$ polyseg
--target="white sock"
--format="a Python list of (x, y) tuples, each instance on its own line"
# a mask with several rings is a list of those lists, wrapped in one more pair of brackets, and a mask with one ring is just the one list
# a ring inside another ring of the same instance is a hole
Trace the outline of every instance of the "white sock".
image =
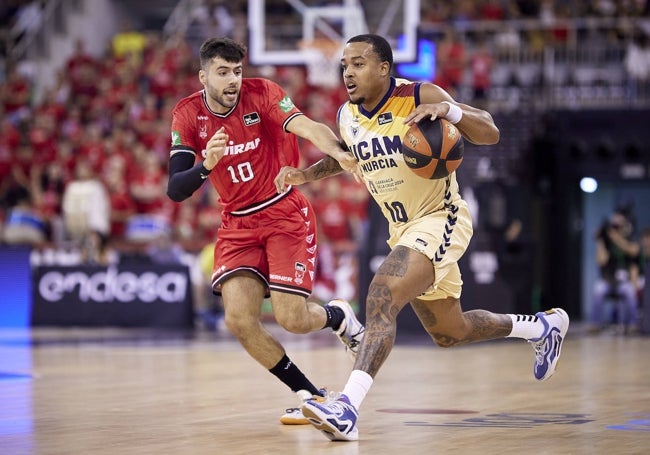
[(373, 383), (373, 378), (367, 373), (361, 370), (353, 370), (350, 375), (348, 380), (342, 392), (344, 394), (349, 398), (351, 404), (358, 410), (361, 404)]
[(544, 325), (537, 316), (531, 315), (522, 315), (508, 314), (512, 320), (512, 332), (506, 337), (522, 338), (528, 340), (540, 338), (544, 332)]

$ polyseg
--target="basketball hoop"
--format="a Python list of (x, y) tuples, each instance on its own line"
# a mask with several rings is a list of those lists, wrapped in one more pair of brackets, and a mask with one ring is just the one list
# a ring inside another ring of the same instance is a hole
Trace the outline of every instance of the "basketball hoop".
[(301, 47), (306, 54), (305, 62), (307, 69), (307, 82), (311, 85), (326, 88), (336, 88), (341, 82), (340, 59), (341, 44), (328, 39), (321, 38), (302, 43)]

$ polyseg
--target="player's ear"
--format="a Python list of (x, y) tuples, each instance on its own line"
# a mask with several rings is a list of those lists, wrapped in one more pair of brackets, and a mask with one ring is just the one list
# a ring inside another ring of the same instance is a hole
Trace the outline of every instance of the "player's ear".
[(382, 62), (381, 65), (381, 72), (382, 76), (386, 76), (390, 75), (391, 67), (390, 69), (390, 64), (387, 62)]
[(202, 85), (205, 85), (206, 83), (207, 74), (206, 73), (202, 68), (200, 71), (199, 69), (199, 79)]

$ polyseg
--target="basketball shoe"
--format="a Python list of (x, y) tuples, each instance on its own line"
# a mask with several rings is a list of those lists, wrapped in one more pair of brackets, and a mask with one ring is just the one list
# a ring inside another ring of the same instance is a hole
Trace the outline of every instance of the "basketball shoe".
[(529, 340), (533, 345), (535, 352), (534, 376), (538, 381), (543, 381), (552, 376), (555, 371), (557, 364), (561, 354), (561, 348), (569, 326), (569, 318), (566, 312), (559, 308), (554, 308), (545, 312), (538, 312), (536, 315), (544, 325), (545, 329), (543, 335), (538, 339)]
[(336, 400), (328, 400), (324, 403), (313, 400), (309, 400), (304, 403), (302, 407), (302, 412), (311, 425), (322, 432), (328, 438), (333, 441), (354, 441), (358, 440), (358, 430), (356, 426), (356, 422), (358, 418), (358, 411), (350, 402), (346, 395), (341, 394)]
[(334, 331), (334, 332), (345, 347), (346, 351), (353, 361), (354, 361), (358, 352), (359, 346), (363, 338), (365, 330), (364, 326), (359, 322), (351, 306), (347, 301), (340, 299), (336, 299), (329, 302), (327, 305), (340, 308), (344, 312), (345, 317), (338, 329)]
[[(287, 408), (284, 413), (280, 418), (280, 422), (285, 425), (306, 425), (310, 423), (303, 415), (300, 407), (296, 407), (292, 408)], [(313, 400), (319, 402), (325, 402), (327, 398), (327, 393), (326, 389), (321, 389), (321, 393), (325, 396), (312, 395), (308, 390), (300, 390), (296, 393), (300, 400), (300, 406), (309, 400)]]

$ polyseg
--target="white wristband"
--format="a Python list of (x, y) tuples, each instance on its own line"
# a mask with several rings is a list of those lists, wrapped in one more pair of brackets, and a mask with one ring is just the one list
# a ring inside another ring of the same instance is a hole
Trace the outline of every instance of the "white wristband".
[(449, 106), (449, 112), (443, 117), (453, 124), (458, 123), (461, 119), (463, 114), (462, 109), (456, 105), (446, 101), (441, 102)]

